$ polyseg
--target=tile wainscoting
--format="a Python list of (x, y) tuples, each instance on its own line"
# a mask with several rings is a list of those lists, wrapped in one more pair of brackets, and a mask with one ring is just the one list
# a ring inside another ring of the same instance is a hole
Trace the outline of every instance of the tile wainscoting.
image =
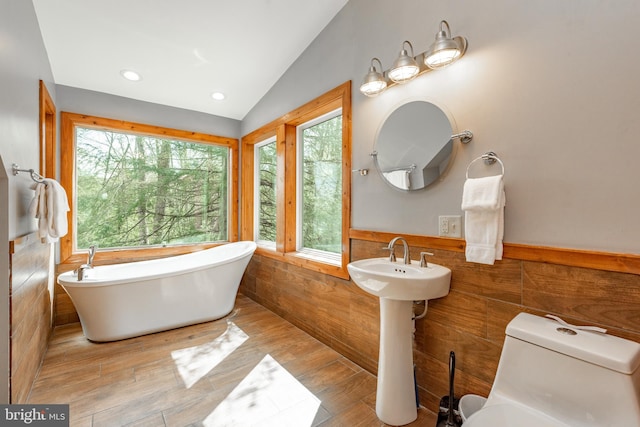
[(11, 403), (17, 404), (24, 403), (44, 357), (52, 328), (52, 310), (53, 244), (45, 244), (33, 233), (16, 239), (10, 242), (10, 299), (11, 309), (10, 342), (11, 352), (10, 375)]
[[(450, 350), (456, 351), (456, 395), (470, 393), (488, 395), (494, 378), (502, 347), (506, 325), (516, 314), (523, 311), (538, 315), (555, 314), (571, 323), (596, 325), (609, 329), (610, 333), (640, 342), (640, 256), (589, 252), (505, 244), (505, 259), (491, 266), (468, 263), (464, 259), (464, 240), (405, 235), (415, 260), (421, 250), (435, 253), (431, 261), (452, 268), (451, 292), (447, 297), (430, 301), (426, 318), (416, 321), (414, 356), (416, 365), (421, 404), (432, 411), (437, 411), (439, 399), (448, 393), (448, 358)], [(376, 298), (359, 289), (353, 282), (314, 272), (266, 256), (258, 251), (250, 263), (241, 285), (240, 291), (373, 373), (377, 370), (379, 327), (379, 306)], [(381, 249), (395, 234), (360, 231), (351, 231), (351, 260), (385, 256)], [(423, 306), (416, 306), (416, 313)]]
[[(426, 318), (417, 321), (414, 356), (422, 406), (436, 412), (440, 397), (447, 394), (448, 386), (447, 372), (449, 350), (456, 351), (456, 395), (472, 393), (488, 395), (497, 368), (507, 323), (520, 311), (541, 315), (548, 313), (560, 316), (570, 323), (593, 324), (609, 329), (610, 333), (640, 342), (640, 256), (505, 244), (505, 259), (492, 266), (467, 263), (464, 258), (464, 240), (404, 235), (409, 242), (414, 259), (425, 249), (436, 254), (430, 261), (452, 268), (451, 292), (447, 297), (430, 302)], [(276, 313), (372, 373), (377, 371), (379, 332), (379, 307), (377, 299), (360, 290), (353, 282), (305, 269), (262, 254), (258, 250), (249, 265), (239, 291)], [(385, 256), (380, 248), (397, 234), (351, 230), (351, 260)], [(62, 288), (56, 285), (55, 325), (78, 322), (74, 306)], [(74, 268), (69, 265), (60, 265), (57, 273)], [(423, 306), (416, 306), (417, 313)]]

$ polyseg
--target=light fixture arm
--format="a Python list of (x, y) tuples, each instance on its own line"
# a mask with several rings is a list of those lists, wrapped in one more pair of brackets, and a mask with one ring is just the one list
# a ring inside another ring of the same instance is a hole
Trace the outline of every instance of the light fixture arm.
[(378, 70), (375, 68), (374, 61), (377, 61), (380, 67), (380, 72), (382, 73), (384, 70), (383, 66), (379, 58), (375, 57), (371, 59), (370, 73), (371, 72), (375, 72)]
[(405, 44), (408, 44), (411, 52), (411, 57), (414, 57), (414, 52), (413, 47), (410, 41), (406, 40), (403, 42), (402, 49), (403, 53), (406, 54), (407, 54), (407, 52), (405, 48)]
[[(447, 38), (451, 38), (451, 33), (449, 25), (447, 21), (446, 20), (442, 20), (440, 23), (440, 33), (444, 33), (444, 34)], [(445, 29), (444, 29), (446, 26), (446, 32)]]

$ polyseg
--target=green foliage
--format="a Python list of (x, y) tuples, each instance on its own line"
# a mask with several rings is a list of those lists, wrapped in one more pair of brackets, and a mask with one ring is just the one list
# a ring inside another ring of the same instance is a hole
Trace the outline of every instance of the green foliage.
[[(307, 249), (312, 249), (336, 253), (341, 253), (342, 237), (342, 117), (338, 116), (304, 129), (301, 142), (303, 183), (302, 184), (302, 246)], [(271, 142), (257, 147), (257, 170), (259, 174), (258, 203), (258, 240), (276, 242), (276, 142)]]
[(135, 247), (143, 246), (216, 241), (227, 240), (228, 186), (228, 165), (229, 153), (227, 148), (213, 145), (171, 140), (92, 129), (77, 128), (76, 139), (77, 248), (84, 248), (94, 243), (102, 248)]
[(337, 253), (341, 253), (342, 235), (342, 117), (338, 116), (303, 130), (302, 144), (303, 154), (303, 183), (302, 200), (303, 206), (302, 221), (303, 247)]
[(259, 190), (258, 213), (259, 211), (258, 232), (258, 239), (271, 242), (275, 242), (276, 238), (276, 174), (276, 143), (274, 141), (261, 146), (257, 148), (258, 156)]

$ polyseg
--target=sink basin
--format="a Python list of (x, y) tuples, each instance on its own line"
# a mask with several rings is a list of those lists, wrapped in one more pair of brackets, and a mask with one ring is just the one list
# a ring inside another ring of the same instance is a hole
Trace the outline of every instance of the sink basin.
[(427, 267), (420, 267), (418, 260), (407, 265), (402, 262), (392, 262), (387, 258), (374, 258), (355, 261), (348, 264), (348, 270), (355, 284), (368, 293), (380, 298), (380, 341), (378, 367), (376, 402), (376, 413), (379, 419), (388, 425), (399, 426), (413, 422), (417, 419), (416, 396), (413, 355), (413, 338), (415, 319), (413, 312), (413, 301), (426, 300), (443, 297), (449, 293), (451, 274), (451, 269), (430, 262)]
[(420, 267), (419, 261), (412, 261), (412, 264), (406, 265), (401, 262), (392, 262), (387, 258), (373, 258), (351, 262), (347, 267), (353, 281), (362, 289), (371, 294), (382, 298), (405, 301), (427, 300), (442, 297), (448, 294), (450, 286), (451, 272), (449, 268), (428, 262), (428, 267)]

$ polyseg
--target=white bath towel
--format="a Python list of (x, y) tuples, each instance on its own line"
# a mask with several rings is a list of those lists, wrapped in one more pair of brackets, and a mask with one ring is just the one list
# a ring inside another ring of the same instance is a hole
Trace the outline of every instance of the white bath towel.
[(47, 242), (56, 242), (61, 237), (65, 236), (68, 232), (67, 213), (69, 209), (68, 201), (66, 193), (64, 189), (56, 180), (46, 178), (42, 183), (35, 184), (35, 195), (29, 208), (30, 214), (38, 219), (38, 233), (40, 238)]
[(409, 172), (403, 169), (404, 170), (399, 170), (386, 172), (382, 172), (386, 180), (393, 185), (401, 189), (408, 190), (410, 189), (410, 185)]
[(503, 190), (503, 175), (497, 175), (481, 178), (470, 178), (465, 181), (463, 190), (462, 205), (462, 210), (494, 210), (499, 209), (501, 193)]
[(466, 246), (465, 253), (466, 261), (492, 265), (497, 260), (501, 260), (503, 252), (504, 220), (504, 208), (506, 200), (502, 175), (483, 178), (468, 179), (464, 186), (462, 208), (465, 212), (465, 228)]

